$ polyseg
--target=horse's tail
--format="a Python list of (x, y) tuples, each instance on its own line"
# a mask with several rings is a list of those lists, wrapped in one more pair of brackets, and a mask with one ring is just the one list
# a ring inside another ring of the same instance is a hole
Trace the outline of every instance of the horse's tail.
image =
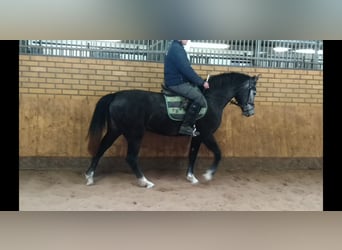
[(107, 123), (107, 121), (109, 113), (109, 106), (111, 102), (112, 102), (114, 98), (114, 94), (109, 94), (100, 98), (96, 105), (89, 127), (87, 136), (88, 142), (88, 151), (93, 157), (96, 154), (101, 140), (103, 136), (103, 131)]

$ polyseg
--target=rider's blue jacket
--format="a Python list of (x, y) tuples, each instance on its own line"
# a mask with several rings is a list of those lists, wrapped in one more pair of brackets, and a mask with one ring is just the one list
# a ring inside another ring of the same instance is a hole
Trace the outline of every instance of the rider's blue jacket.
[(167, 53), (164, 60), (164, 80), (166, 86), (172, 86), (181, 84), (185, 82), (189, 82), (195, 85), (199, 86), (203, 85), (204, 81), (192, 68), (186, 52), (182, 43), (178, 40), (173, 40)]

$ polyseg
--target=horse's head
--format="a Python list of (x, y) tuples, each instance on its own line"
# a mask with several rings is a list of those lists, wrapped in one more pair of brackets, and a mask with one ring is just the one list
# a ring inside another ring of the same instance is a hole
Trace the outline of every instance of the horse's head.
[(254, 110), (254, 101), (256, 93), (256, 85), (258, 80), (260, 76), (260, 73), (259, 75), (251, 77), (243, 83), (243, 85), (240, 89), (235, 97), (235, 101), (232, 101), (232, 103), (238, 105), (242, 110), (243, 115), (247, 117), (254, 115), (255, 111)]

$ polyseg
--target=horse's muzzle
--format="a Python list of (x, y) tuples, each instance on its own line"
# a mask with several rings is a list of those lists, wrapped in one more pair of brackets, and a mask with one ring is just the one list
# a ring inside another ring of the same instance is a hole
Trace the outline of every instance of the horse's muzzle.
[(243, 108), (243, 115), (247, 117), (253, 116), (255, 114), (254, 107), (252, 105), (248, 104)]
[(250, 110), (252, 111), (244, 112), (243, 111), (243, 115), (247, 117), (253, 116), (254, 114), (254, 110)]

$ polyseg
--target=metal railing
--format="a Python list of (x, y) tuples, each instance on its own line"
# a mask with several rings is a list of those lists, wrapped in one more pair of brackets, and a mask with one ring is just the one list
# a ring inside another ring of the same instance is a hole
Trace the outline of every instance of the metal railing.
[[(191, 40), (188, 47), (186, 46), (190, 60), (192, 64), (250, 67), (275, 68), (303, 69), (323, 70), (323, 41), (315, 40)], [(73, 57), (92, 58), (116, 60), (128, 60), (158, 62), (163, 62), (166, 51), (171, 41), (169, 40), (20, 40), (19, 54), (24, 54), (54, 56)]]

